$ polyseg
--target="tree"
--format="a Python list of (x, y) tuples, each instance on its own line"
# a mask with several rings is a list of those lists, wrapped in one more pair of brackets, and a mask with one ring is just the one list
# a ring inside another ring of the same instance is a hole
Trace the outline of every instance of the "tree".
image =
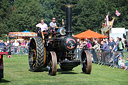
[(4, 25), (4, 20), (9, 18), (12, 11), (12, 8), (11, 8), (9, 0), (1, 0), (0, 3), (0, 37), (1, 35), (4, 31), (5, 33), (4, 28), (8, 26), (5, 24)]
[[(61, 26), (62, 19), (66, 20), (65, 13), (65, 5), (69, 4), (73, 5), (72, 10), (72, 29), (74, 34), (76, 34), (84, 31), (88, 29), (90, 29), (94, 31), (100, 32), (101, 26), (102, 28), (102, 23), (105, 22), (105, 17), (109, 11), (110, 21), (112, 17), (115, 17), (115, 21), (113, 27), (123, 27), (128, 28), (128, 22), (127, 24), (128, 18), (128, 0), (1, 0), (0, 3), (0, 34), (4, 34), (13, 31), (23, 31), (26, 29), (30, 31), (35, 31), (35, 25), (40, 22), (40, 19), (43, 18), (45, 19), (45, 23), (49, 25), (49, 24), (51, 21), (52, 17), (56, 17), (58, 27), (59, 26)], [(118, 18), (115, 14), (115, 11), (117, 9), (121, 14)]]
[(45, 20), (45, 24), (46, 22), (49, 26), (49, 24), (51, 21), (52, 17), (56, 17), (55, 16), (53, 12), (55, 5), (55, 0), (40, 0), (41, 6), (42, 4), (42, 8), (44, 11), (44, 16), (43, 16)]
[(30, 31), (35, 31), (35, 25), (41, 21), (39, 20), (43, 17), (44, 13), (43, 14), (44, 10), (42, 8), (41, 4), (37, 1), (33, 0), (17, 0), (19, 1), (15, 1), (13, 7), (15, 7), (15, 8), (12, 12), (12, 13), (7, 21), (7, 18), (4, 23), (5, 24), (7, 25), (7, 29), (6, 27), (5, 30), (8, 29), (8, 32), (15, 31), (24, 31), (26, 29)]

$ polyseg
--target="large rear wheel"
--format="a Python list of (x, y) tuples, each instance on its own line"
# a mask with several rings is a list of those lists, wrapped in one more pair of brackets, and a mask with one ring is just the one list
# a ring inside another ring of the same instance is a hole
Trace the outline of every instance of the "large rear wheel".
[(83, 51), (82, 53), (81, 60), (82, 69), (83, 73), (90, 74), (92, 69), (92, 64), (91, 53), (90, 52), (86, 50), (87, 51)]
[(35, 37), (31, 39), (29, 47), (29, 53), (28, 58), (29, 56), (29, 62), (30, 70), (33, 71), (42, 71), (42, 68), (46, 66), (46, 52), (44, 51), (46, 51), (43, 44), (42, 38), (38, 37)]

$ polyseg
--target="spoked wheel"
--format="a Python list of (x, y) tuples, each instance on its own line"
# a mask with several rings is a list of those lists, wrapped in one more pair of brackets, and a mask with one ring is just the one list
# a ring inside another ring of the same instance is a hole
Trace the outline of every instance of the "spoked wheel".
[(83, 73), (90, 74), (92, 69), (92, 64), (91, 53), (90, 52), (86, 50), (87, 51), (83, 51), (82, 53), (81, 60), (82, 69)]
[(31, 39), (29, 47), (29, 53), (28, 58), (29, 56), (29, 62), (30, 70), (33, 71), (41, 71), (42, 70), (42, 66), (43, 68), (46, 64), (45, 60), (46, 60), (45, 52), (43, 43), (42, 38), (38, 37), (35, 37)]
[(54, 51), (50, 51), (49, 57), (49, 61), (48, 66), (49, 75), (54, 76), (56, 75), (57, 69), (57, 57), (55, 52)]

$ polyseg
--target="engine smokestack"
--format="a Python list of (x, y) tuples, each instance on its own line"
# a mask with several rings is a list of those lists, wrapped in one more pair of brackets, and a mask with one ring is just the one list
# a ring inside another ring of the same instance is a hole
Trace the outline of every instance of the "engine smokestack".
[(72, 14), (72, 5), (66, 5), (66, 35), (72, 36), (70, 35), (72, 35), (71, 26)]

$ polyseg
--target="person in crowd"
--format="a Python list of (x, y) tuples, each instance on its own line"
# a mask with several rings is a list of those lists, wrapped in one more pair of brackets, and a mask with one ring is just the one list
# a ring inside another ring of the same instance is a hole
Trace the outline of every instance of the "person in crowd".
[(119, 41), (117, 47), (119, 52), (120, 51), (121, 51), (121, 55), (124, 56), (122, 50), (123, 52), (123, 50), (125, 47), (123, 42), (121, 38), (119, 38)]
[(118, 64), (119, 68), (121, 68), (122, 61), (122, 57), (119, 57)]
[(125, 62), (125, 70), (128, 70), (128, 56), (127, 59)]
[(127, 38), (124, 38), (125, 50), (126, 51), (128, 51), (128, 43), (126, 39)]
[(118, 51), (123, 51), (124, 47), (125, 49), (124, 44), (121, 38), (119, 38), (118, 49)]
[(80, 51), (80, 39), (77, 39), (77, 47), (75, 51), (75, 54), (78, 59), (79, 59), (81, 49)]
[(4, 40), (0, 40), (0, 51), (2, 52), (6, 50), (5, 47), (6, 49), (5, 45), (6, 46), (4, 42), (2, 41)]
[(86, 50), (88, 49), (87, 45), (88, 41), (85, 39), (82, 43), (82, 47), (85, 51)]
[(41, 28), (40, 32), (41, 31), (44, 31), (48, 30), (48, 27), (46, 23), (44, 23), (44, 19), (41, 19), (41, 23), (39, 23), (35, 26)]
[(94, 47), (96, 39), (94, 38), (93, 38), (91, 43), (92, 47)]
[(118, 64), (119, 68), (123, 69), (125, 67), (125, 63), (124, 65), (125, 61), (123, 58), (124, 57), (119, 57)]
[(109, 44), (110, 52), (109, 59), (111, 59), (113, 55), (113, 51), (115, 51), (116, 45), (116, 44), (113, 39), (112, 36), (109, 40), (108, 46)]
[(107, 45), (106, 41), (101, 41), (102, 48), (101, 46), (100, 50), (109, 51), (110, 50), (108, 44)]
[(119, 41), (119, 37), (117, 37), (116, 44), (117, 48), (118, 47)]
[(100, 52), (99, 48), (100, 50), (100, 45), (96, 39), (95, 41), (95, 45), (91, 48), (94, 49), (97, 57), (97, 64), (99, 62), (100, 58), (99, 59), (100, 55)]
[(17, 51), (19, 44), (17, 40), (15, 40), (15, 42), (13, 44), (15, 50), (14, 53), (17, 54)]
[(87, 40), (87, 47), (90, 51), (92, 47), (91, 42), (90, 40)]
[(107, 64), (108, 62), (109, 52), (110, 50), (108, 44), (107, 45), (106, 41), (101, 41), (101, 46), (103, 46), (99, 49), (102, 50), (101, 59), (101, 64)]
[(112, 37), (109, 39), (109, 44), (108, 44), (111, 51), (115, 51), (114, 50), (116, 46), (116, 44)]
[(80, 48), (80, 39), (77, 39), (77, 48)]
[(52, 31), (55, 31), (56, 27), (57, 29), (56, 18), (54, 17), (52, 18), (52, 22), (50, 22), (49, 26), (50, 24), (50, 31), (52, 28)]
[(22, 54), (22, 49), (21, 42), (23, 41), (19, 40), (18, 43), (19, 43), (18, 54)]
[(125, 68), (125, 60), (124, 59), (122, 60), (121, 69), (123, 69)]
[(11, 44), (9, 40), (7, 40), (6, 45), (6, 47), (7, 51), (11, 51), (11, 48), (10, 44)]
[(125, 64), (128, 63), (128, 56), (125, 62)]
[(14, 50), (15, 52), (13, 44), (15, 42), (12, 40), (10, 40), (9, 46), (10, 46), (12, 53), (13, 54), (14, 54)]
[(7, 48), (8, 43), (6, 42), (8, 41), (4, 42), (4, 43)]
[(25, 47), (25, 53), (28, 53), (28, 49), (30, 41), (28, 40)]
[(25, 42), (25, 40), (23, 40), (21, 44), (22, 50), (22, 54), (24, 54), (24, 50), (26, 45)]
[(80, 41), (80, 47), (78, 48), (82, 49), (83, 49), (83, 48), (85, 44), (82, 43), (85, 41), (81, 40)]
[(108, 38), (106, 38), (102, 40), (106, 42), (107, 45), (109, 42)]

